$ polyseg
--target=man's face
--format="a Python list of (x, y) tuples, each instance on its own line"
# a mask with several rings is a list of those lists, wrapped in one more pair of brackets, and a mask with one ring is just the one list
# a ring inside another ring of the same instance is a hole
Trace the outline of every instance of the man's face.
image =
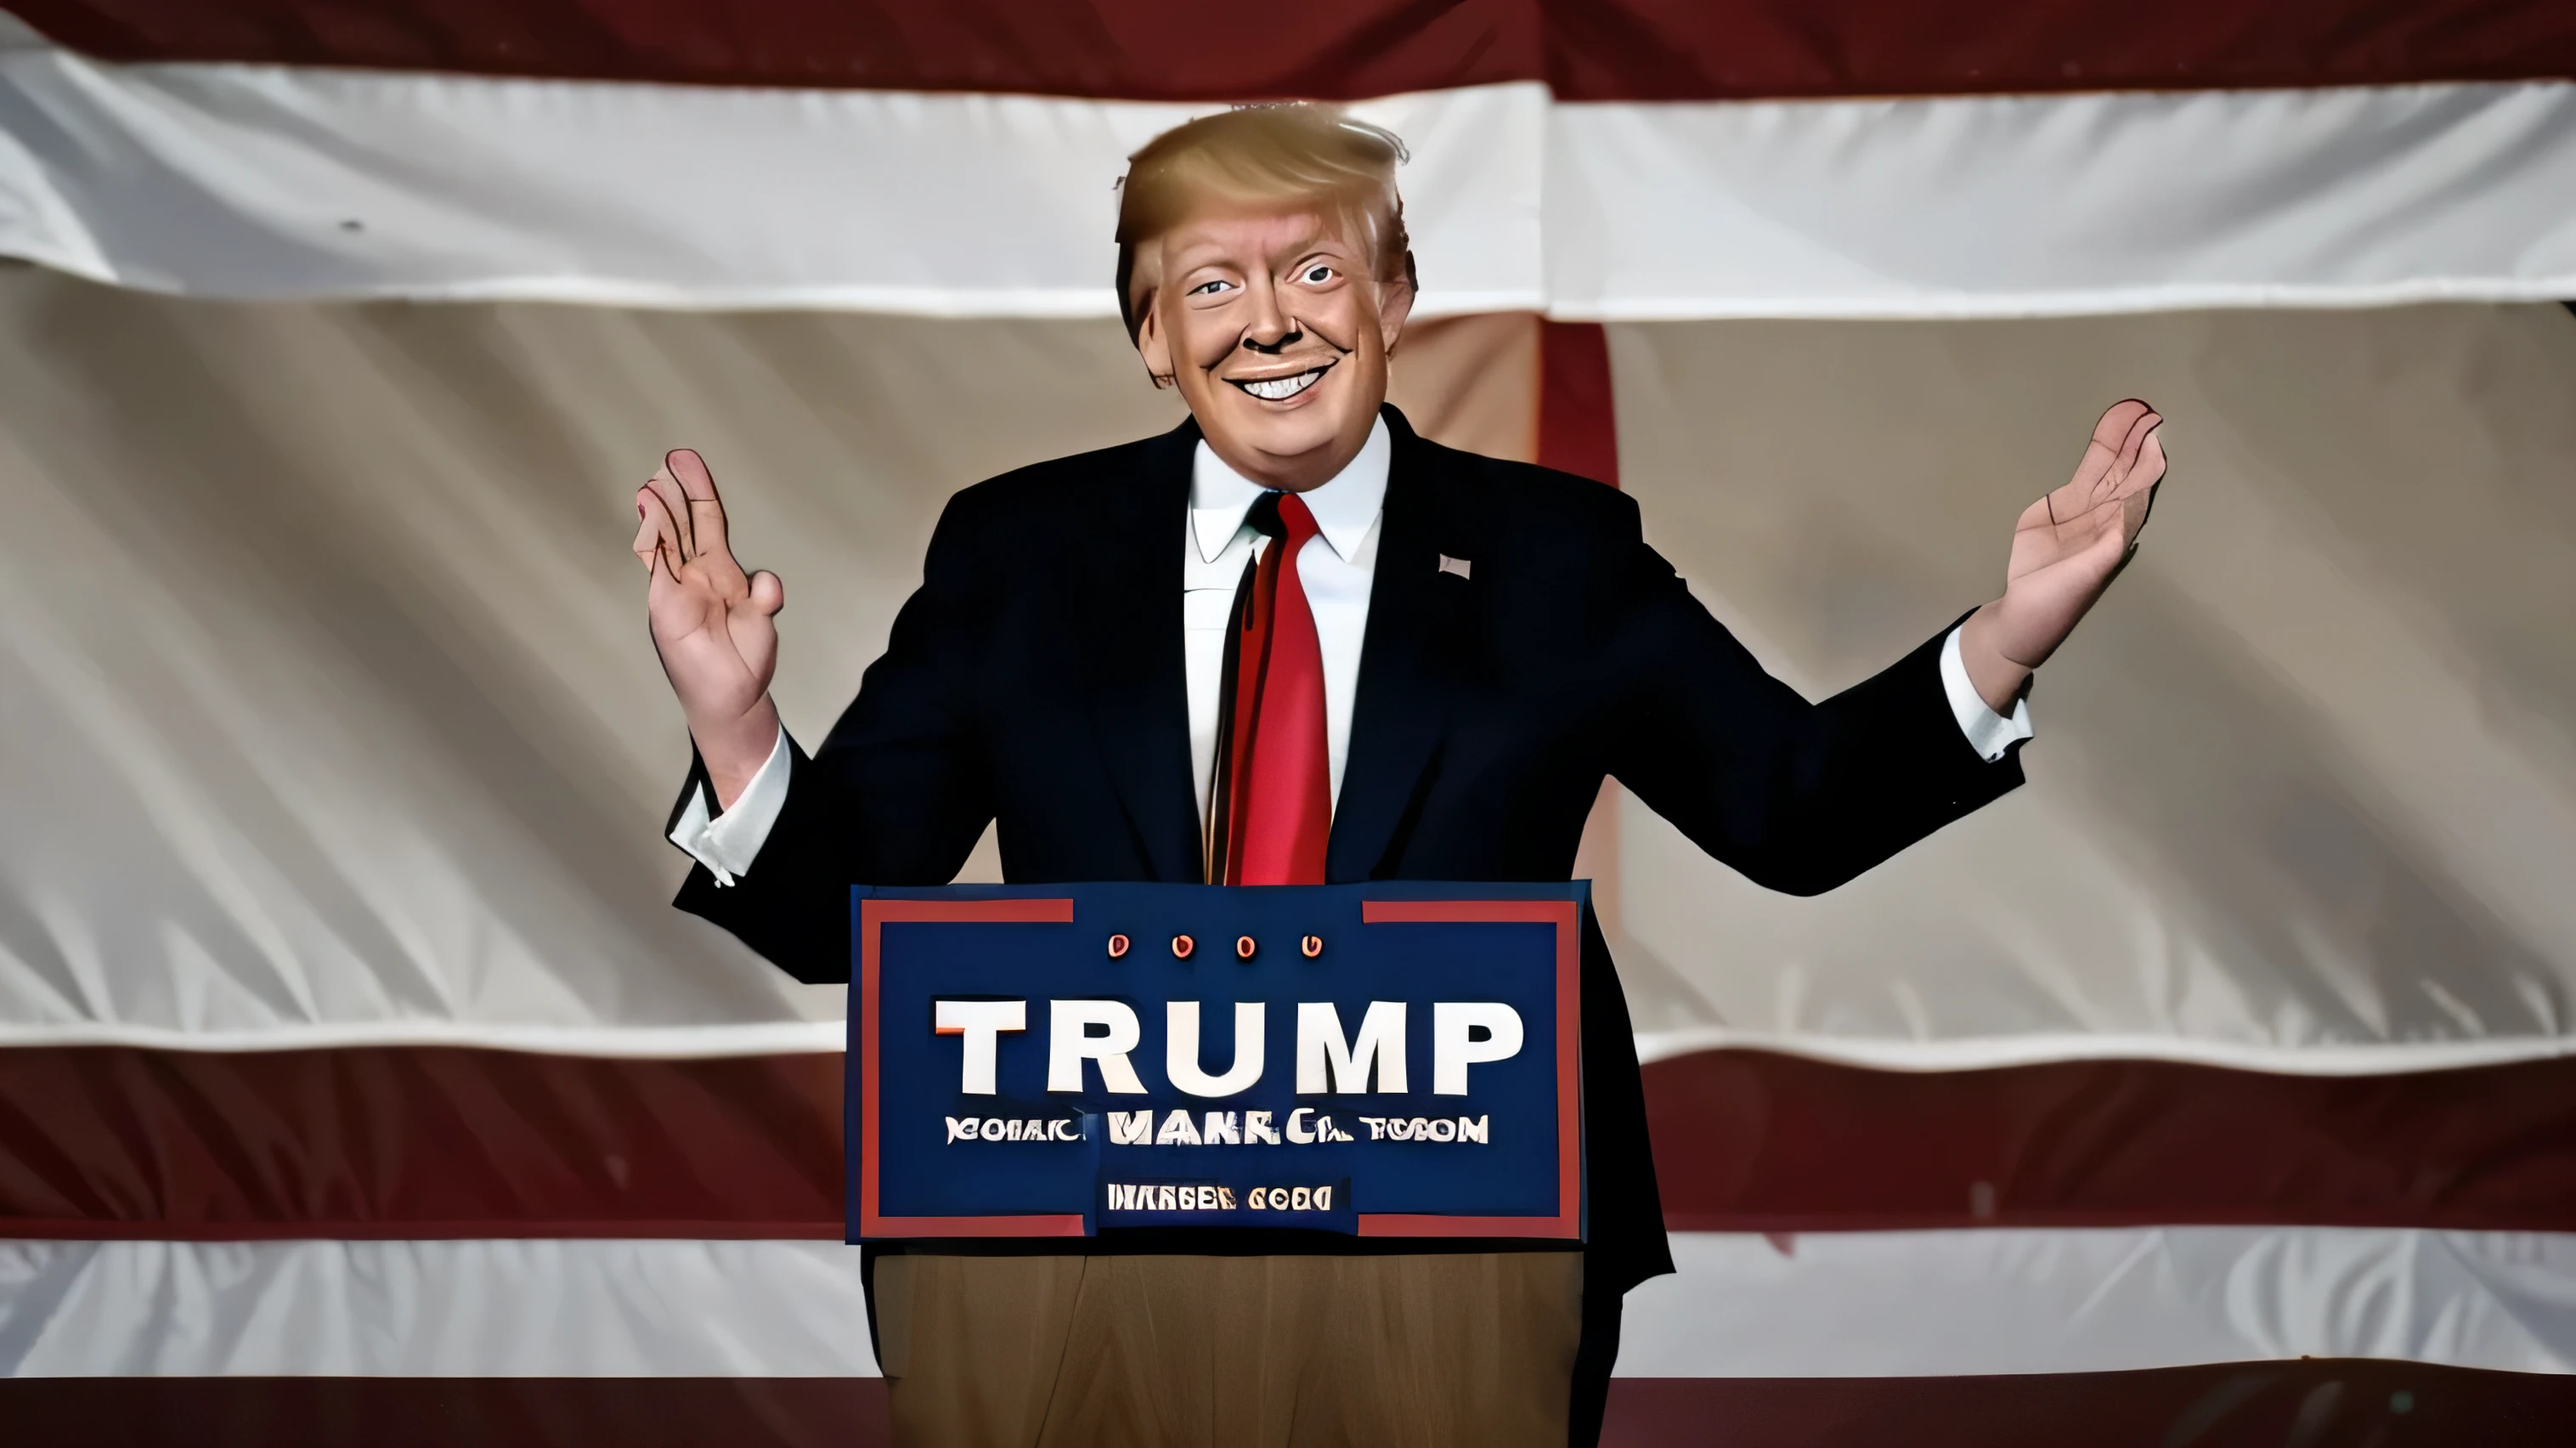
[(1376, 282), (1368, 245), (1328, 218), (1308, 213), (1249, 210), (1212, 202), (1159, 239), (1161, 277), (1139, 331), (1138, 346), (1150, 372), (1173, 377), (1211, 446), (1237, 473), (1268, 486), (1300, 492), (1328, 481), (1355, 457), (1369, 432), (1387, 388), (1387, 357), (1412, 303), (1409, 287)]

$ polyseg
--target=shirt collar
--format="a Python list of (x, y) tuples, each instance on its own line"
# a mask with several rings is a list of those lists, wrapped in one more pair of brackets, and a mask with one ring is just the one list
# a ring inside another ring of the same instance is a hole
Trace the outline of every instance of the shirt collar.
[[(1374, 421), (1361, 450), (1336, 477), (1300, 495), (1328, 545), (1346, 562), (1354, 558), (1381, 512), (1389, 476), (1392, 452), (1391, 436), (1382, 417)], [(1203, 439), (1196, 445), (1190, 500), (1194, 540), (1202, 560), (1213, 563), (1233, 543), (1251, 507), (1266, 490), (1233, 471)]]

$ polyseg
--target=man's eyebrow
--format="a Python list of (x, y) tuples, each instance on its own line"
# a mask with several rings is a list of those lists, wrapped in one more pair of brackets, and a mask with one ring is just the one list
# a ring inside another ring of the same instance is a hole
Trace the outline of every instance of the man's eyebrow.
[(1169, 269), (1177, 275), (1206, 266), (1223, 265), (1231, 266), (1239, 264), (1230, 245), (1223, 242), (1210, 241), (1191, 244), (1179, 250), (1170, 260)]
[[(1288, 269), (1320, 256), (1329, 248), (1338, 247), (1346, 251), (1357, 251), (1359, 246), (1330, 227), (1320, 227), (1268, 255), (1289, 258), (1280, 262), (1264, 261), (1258, 264)], [(1203, 267), (1218, 265), (1239, 267), (1243, 264), (1232, 242), (1211, 240), (1186, 244), (1170, 257), (1167, 268), (1175, 278)]]

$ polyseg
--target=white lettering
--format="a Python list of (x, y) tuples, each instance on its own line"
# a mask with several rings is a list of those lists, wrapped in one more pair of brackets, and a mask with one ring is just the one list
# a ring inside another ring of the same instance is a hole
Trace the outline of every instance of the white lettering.
[[(1524, 1038), (1523, 1024), (1517, 1010), (1501, 1002), (1437, 1002), (1433, 1007), (1434, 1094), (1464, 1095), (1468, 1093), (1468, 1066), (1510, 1059), (1521, 1050)], [(1486, 1033), (1483, 1040), (1472, 1039), (1478, 1029)]]
[(960, 1036), (962, 1049), (961, 1094), (996, 1094), (998, 1033), (1006, 1031), (1017, 1032), (1025, 1029), (1025, 1000), (938, 1000), (934, 1002), (934, 1034)]
[(1287, 1137), (1290, 1142), (1301, 1144), (1311, 1143), (1317, 1139), (1316, 1134), (1304, 1124), (1303, 1119), (1314, 1114), (1312, 1108), (1298, 1108), (1292, 1112), (1286, 1126)]
[(1460, 1141), (1473, 1141), (1479, 1143), (1489, 1143), (1488, 1130), (1489, 1116), (1481, 1116), (1471, 1121), (1463, 1116), (1457, 1119), (1457, 1134)]
[(1132, 1145), (1150, 1145), (1153, 1128), (1153, 1112), (1149, 1110), (1132, 1112), (1108, 1112), (1111, 1144)]
[[(1083, 1061), (1096, 1060), (1105, 1091), (1116, 1094), (1146, 1094), (1127, 1055), (1141, 1040), (1141, 1026), (1132, 1007), (1114, 1000), (1087, 999), (1050, 1001), (1051, 1044), (1047, 1088), (1050, 1092), (1078, 1093), (1084, 1089)], [(1104, 1035), (1090, 1035), (1091, 1026), (1102, 1027)]]
[(1321, 1211), (1331, 1210), (1332, 1186), (1326, 1185), (1315, 1188), (1312, 1200), (1314, 1209)]
[(1427, 1123), (1428, 1138), (1436, 1141), (1447, 1142), (1454, 1140), (1458, 1133), (1458, 1122), (1449, 1118), (1438, 1118)]
[(1310, 1189), (1301, 1186), (1291, 1189), (1291, 1210), (1308, 1210), (1311, 1203)]
[[(1254, 1188), (1237, 1199), (1229, 1185), (1163, 1185), (1159, 1183), (1108, 1183), (1108, 1211), (1243, 1211), (1288, 1211), (1288, 1188)], [(1314, 1188), (1314, 1206), (1332, 1207), (1332, 1188)]]
[(952, 1143), (961, 1139), (974, 1139), (977, 1133), (978, 1121), (974, 1118), (966, 1118), (946, 1117), (947, 1142)]
[(1048, 1122), (1049, 1139), (1059, 1141), (1072, 1141), (1082, 1139), (1073, 1129), (1075, 1123), (1068, 1120), (1058, 1119)]
[[(1345, 1042), (1336, 1006), (1329, 1002), (1306, 1002), (1299, 1005), (1297, 1060), (1295, 1089), (1302, 1094), (1318, 1094), (1330, 1090), (1347, 1095), (1367, 1092), (1370, 1067), (1375, 1066), (1377, 1092), (1398, 1094), (1408, 1090), (1405, 1051), (1406, 1005), (1400, 1002), (1376, 1001), (1368, 1007), (1355, 1040)], [(1332, 1085), (1325, 1084), (1329, 1065)]]
[(1237, 1126), (1237, 1114), (1232, 1112), (1210, 1112), (1204, 1113), (1204, 1122), (1201, 1134), (1203, 1145), (1225, 1145), (1240, 1144), (1241, 1139)]
[(1387, 1123), (1385, 1118), (1362, 1116), (1357, 1118), (1368, 1127), (1371, 1133), (1370, 1140), (1380, 1139), (1384, 1136)]
[(1413, 1123), (1404, 1118), (1392, 1118), (1385, 1122), (1386, 1135), (1391, 1139), (1401, 1141), (1414, 1139)]
[(1198, 1097), (1219, 1098), (1239, 1093), (1258, 1083), (1265, 1065), (1265, 1005), (1257, 1002), (1237, 1002), (1234, 1009), (1234, 1061), (1222, 1075), (1210, 1076), (1200, 1068), (1200, 1002), (1172, 1001), (1167, 1003), (1167, 1076), (1175, 1088)]
[(1011, 1120), (1005, 1123), (1005, 1140), (1020, 1141), (1027, 1138), (1026, 1128), (1028, 1124), (1020, 1120)]
[(1245, 1111), (1243, 1118), (1244, 1144), (1279, 1144), (1280, 1138), (1272, 1122), (1273, 1113), (1266, 1111)]
[(1185, 1144), (1195, 1146), (1201, 1144), (1201, 1139), (1191, 1120), (1188, 1112), (1176, 1109), (1169, 1113), (1155, 1139), (1155, 1145)]

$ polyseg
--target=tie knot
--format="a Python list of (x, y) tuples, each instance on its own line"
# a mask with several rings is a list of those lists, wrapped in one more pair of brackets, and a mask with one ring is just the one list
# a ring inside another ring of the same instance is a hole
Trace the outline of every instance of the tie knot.
[(1321, 530), (1306, 505), (1296, 494), (1278, 491), (1265, 491), (1256, 501), (1247, 516), (1246, 522), (1263, 536), (1284, 540), (1293, 547), (1300, 547)]

